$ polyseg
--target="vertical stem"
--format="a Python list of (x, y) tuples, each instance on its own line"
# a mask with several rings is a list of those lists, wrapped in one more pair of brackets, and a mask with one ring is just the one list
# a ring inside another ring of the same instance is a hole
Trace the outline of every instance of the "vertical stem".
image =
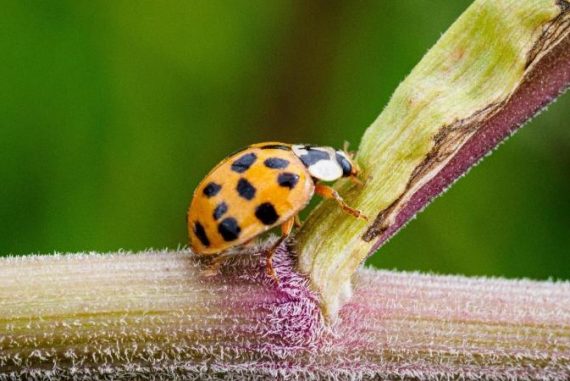
[(366, 186), (361, 189), (344, 182), (339, 188), (347, 202), (375, 219), (370, 225), (342, 214), (332, 203), (322, 203), (310, 216), (299, 236), (299, 270), (309, 275), (312, 287), (321, 294), (324, 311), (333, 318), (350, 293), (352, 275), (364, 260), (417, 213), (479, 160), (570, 85), (570, 4), (564, 0), (504, 1), (476, 0), (438, 41), (397, 89), (385, 109), (364, 134), (358, 154), (358, 160), (367, 178)]

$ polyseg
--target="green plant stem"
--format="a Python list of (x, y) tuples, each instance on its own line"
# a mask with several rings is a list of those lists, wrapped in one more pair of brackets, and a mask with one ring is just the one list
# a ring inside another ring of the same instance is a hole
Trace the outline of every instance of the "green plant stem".
[(527, 120), (556, 97), (570, 85), (570, 3), (564, 0), (503, 1), (476, 0), (423, 58), (396, 90), (385, 109), (364, 134), (357, 156), (366, 183), (363, 189), (344, 181), (338, 188), (348, 204), (362, 211), (373, 219), (368, 224), (342, 213), (334, 202), (324, 202), (313, 211), (299, 235), (299, 270), (308, 275), (312, 286), (321, 296), (323, 309), (329, 317), (335, 317), (340, 307), (350, 296), (352, 275), (365, 259), (396, 232), (419, 211)]

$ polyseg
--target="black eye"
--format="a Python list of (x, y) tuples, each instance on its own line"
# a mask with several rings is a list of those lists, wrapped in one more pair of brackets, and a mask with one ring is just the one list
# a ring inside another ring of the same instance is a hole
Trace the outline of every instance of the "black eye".
[(336, 155), (336, 159), (343, 171), (343, 176), (346, 177), (350, 176), (352, 172), (352, 165), (348, 159), (342, 155), (337, 152)]

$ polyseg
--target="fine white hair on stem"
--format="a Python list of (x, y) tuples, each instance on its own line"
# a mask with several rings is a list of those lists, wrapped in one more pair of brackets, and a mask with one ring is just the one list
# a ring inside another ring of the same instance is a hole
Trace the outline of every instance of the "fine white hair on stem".
[(205, 266), (187, 251), (14, 257), (0, 260), (0, 380), (85, 378), (98, 379), (182, 378), (187, 379), (404, 379), (564, 379), (570, 371), (570, 284), (566, 282), (543, 282), (362, 270), (356, 274), (353, 295), (341, 310), (333, 327), (324, 323), (315, 294), (307, 288), (307, 282), (293, 270), (293, 255), (280, 246), (275, 258), (275, 267), (281, 283), (277, 286), (264, 272), (264, 244), (239, 253), (225, 264), (220, 275), (204, 279), (200, 274)]

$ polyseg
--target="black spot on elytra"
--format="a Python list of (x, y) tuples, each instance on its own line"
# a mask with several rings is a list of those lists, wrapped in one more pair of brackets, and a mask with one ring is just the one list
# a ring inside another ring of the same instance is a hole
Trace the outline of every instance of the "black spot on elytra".
[(285, 159), (272, 157), (267, 159), (264, 162), (265, 166), (272, 169), (283, 169), (285, 168), (289, 165), (289, 161)]
[(209, 182), (203, 190), (203, 194), (207, 197), (209, 198), (214, 196), (218, 194), (222, 187), (220, 185), (213, 182)]
[(278, 149), (290, 151), (290, 147), (285, 145), (277, 144), (269, 144), (259, 147), (262, 149)]
[(248, 170), (255, 161), (256, 161), (257, 157), (254, 153), (249, 153), (242, 156), (236, 160), (232, 163), (231, 168), (234, 172), (241, 173), (242, 173)]
[(236, 218), (228, 217), (221, 221), (218, 226), (218, 230), (221, 235), (226, 242), (236, 240), (239, 236), (241, 229), (237, 222)]
[(292, 189), (295, 187), (299, 180), (299, 176), (297, 174), (286, 172), (279, 174), (277, 181), (280, 186), (290, 188), (288, 189)]
[(206, 247), (210, 245), (210, 242), (207, 236), (204, 228), (201, 224), (200, 222), (195, 222), (194, 227), (194, 232), (195, 234), (201, 242)]
[(309, 151), (305, 154), (300, 156), (300, 158), (303, 163), (306, 167), (313, 165), (319, 161), (324, 160), (330, 160), (330, 155), (326, 152), (308, 147), (309, 148), (305, 148)]
[(227, 212), (228, 208), (227, 204), (224, 202), (220, 202), (216, 207), (213, 213), (213, 216), (214, 220), (218, 220), (219, 219)]
[(265, 202), (256, 207), (255, 213), (256, 217), (265, 225), (271, 225), (275, 223), (279, 218), (279, 216), (276, 211), (273, 205), (269, 202)]
[(252, 200), (255, 197), (256, 189), (250, 182), (243, 178), (241, 178), (238, 182), (236, 189), (239, 195), (243, 198), (248, 200)]
[(352, 166), (350, 162), (343, 156), (338, 153), (336, 153), (336, 159), (338, 163), (341, 167), (343, 171), (343, 176), (347, 177), (351, 175), (352, 170)]

